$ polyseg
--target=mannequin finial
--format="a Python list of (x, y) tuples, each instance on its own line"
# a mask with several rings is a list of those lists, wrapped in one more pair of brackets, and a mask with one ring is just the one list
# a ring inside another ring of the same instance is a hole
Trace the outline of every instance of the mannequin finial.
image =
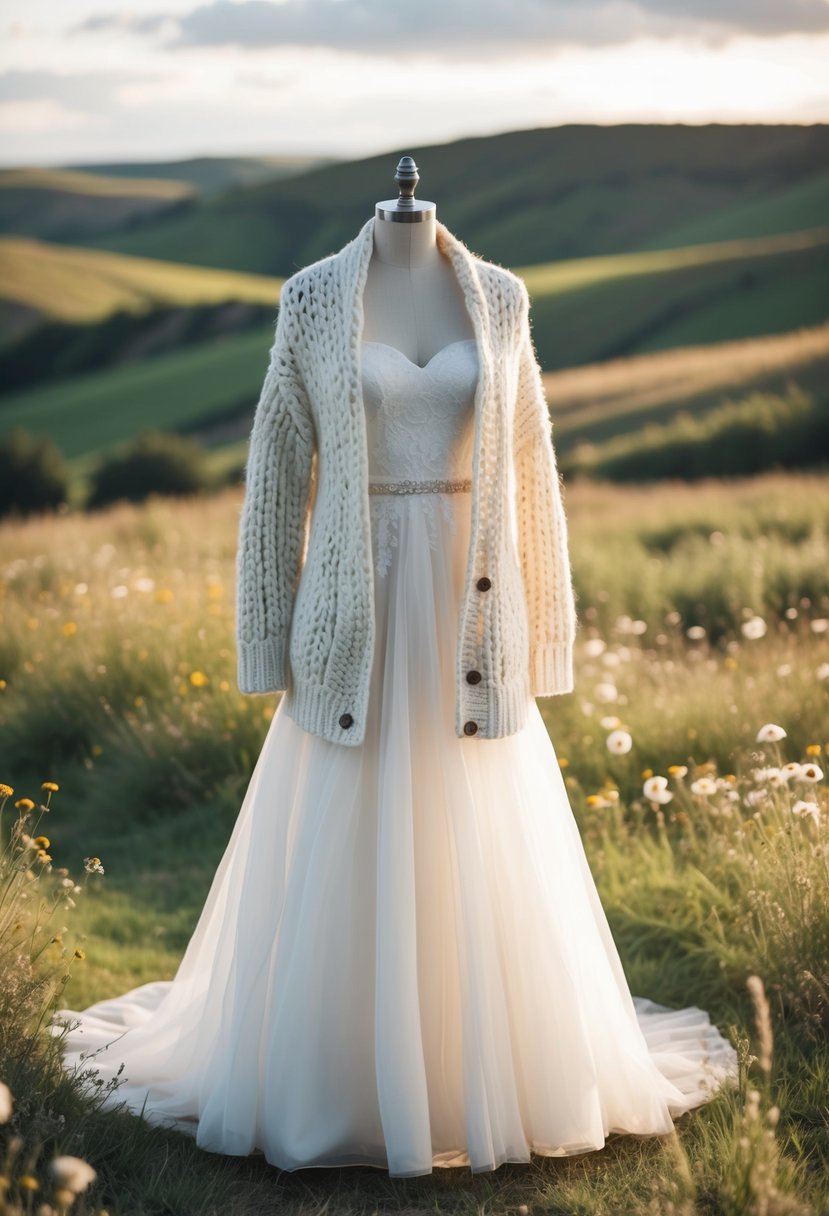
[(414, 204), (414, 192), (419, 182), (420, 178), (414, 158), (405, 155), (399, 161), (394, 179), (399, 185), (398, 207), (403, 208), (412, 208)]

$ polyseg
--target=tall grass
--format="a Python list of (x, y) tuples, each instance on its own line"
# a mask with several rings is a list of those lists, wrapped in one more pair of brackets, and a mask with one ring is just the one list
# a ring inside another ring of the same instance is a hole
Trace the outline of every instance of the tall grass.
[[(239, 1160), (203, 1153), (187, 1138), (152, 1128), (126, 1113), (99, 1112), (80, 1093), (39, 1031), (61, 976), (69, 975), (61, 1003), (74, 1009), (148, 979), (172, 977), (226, 841), (276, 701), (236, 691), (233, 640), (233, 564), (240, 499), (234, 490), (197, 504), (169, 501), (0, 529), (5, 564), (0, 616), (0, 774), (21, 801), (45, 779), (61, 785), (61, 809), (16, 831), (30, 861), (14, 877), (17, 905), (0, 947), (0, 989), (11, 994), (0, 1010), (0, 1078), (14, 1093), (14, 1115), (0, 1130), (13, 1204), (27, 1170), (47, 1195), (55, 1154), (83, 1157), (99, 1174), (83, 1202), (106, 1205), (109, 1215), (244, 1216), (255, 1212), (534, 1209), (602, 1215), (816, 1216), (829, 1208), (825, 1095), (829, 1078), (829, 928), (826, 766), (829, 762), (829, 566), (825, 556), (829, 487), (818, 478), (773, 476), (757, 481), (636, 489), (572, 485), (566, 495), (581, 621), (575, 695), (541, 702), (589, 858), (633, 990), (671, 1005), (703, 1005), (739, 1049), (740, 1085), (678, 1121), (675, 1135), (660, 1139), (610, 1136), (604, 1151), (471, 1177), (462, 1170), (394, 1182), (375, 1170), (276, 1172), (257, 1156)], [(55, 862), (74, 864), (99, 853), (107, 870), (55, 904), (59, 941), (39, 950), (31, 912), (69, 877)], [(69, 926), (85, 957), (68, 959)]]

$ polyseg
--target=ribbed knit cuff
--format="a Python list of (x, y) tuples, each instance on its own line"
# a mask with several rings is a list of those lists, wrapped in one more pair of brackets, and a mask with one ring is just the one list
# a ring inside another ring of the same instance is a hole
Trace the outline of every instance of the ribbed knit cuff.
[(261, 693), (285, 690), (287, 686), (287, 658), (285, 654), (285, 644), (277, 642), (274, 638), (246, 642), (237, 638), (237, 661), (238, 683), (240, 691), (244, 693)]
[(574, 687), (573, 652), (574, 646), (573, 642), (547, 643), (535, 646), (531, 650), (530, 660), (532, 691), (533, 696), (551, 696), (572, 692)]

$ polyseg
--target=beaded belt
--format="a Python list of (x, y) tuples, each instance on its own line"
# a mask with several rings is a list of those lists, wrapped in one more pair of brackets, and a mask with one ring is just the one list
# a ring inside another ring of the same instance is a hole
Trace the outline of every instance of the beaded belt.
[(411, 493), (450, 492), (470, 491), (472, 484), (471, 478), (447, 480), (440, 479), (419, 481), (411, 480), (404, 480), (393, 482), (379, 482), (369, 483), (369, 493), (382, 494), (389, 493), (406, 494)]

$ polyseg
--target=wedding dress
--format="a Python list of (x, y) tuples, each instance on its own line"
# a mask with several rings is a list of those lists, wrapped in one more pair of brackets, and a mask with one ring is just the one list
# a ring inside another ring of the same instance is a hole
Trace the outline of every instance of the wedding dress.
[[(476, 1173), (538, 1154), (558, 1156), (600, 1149), (609, 1133), (667, 1134), (676, 1118), (737, 1078), (735, 1050), (697, 1006), (675, 1010), (631, 994), (585, 855), (553, 746), (534, 699), (524, 729), (501, 739), (458, 738), (454, 730), (454, 651), (469, 533), (477, 349), (473, 339), (449, 343), (422, 367), (385, 343), (363, 341), (361, 353), (368, 442), (377, 635), (366, 737), (361, 747), (345, 747), (303, 731), (279, 702), (201, 914), (174, 978), (145, 984), (79, 1012), (62, 1008), (53, 1017), (53, 1033), (64, 1033), (64, 1062), (109, 1078), (123, 1070), (107, 1105), (124, 1103), (153, 1123), (186, 1130), (206, 1150), (241, 1156), (259, 1150), (277, 1167), (375, 1165), (398, 1177), (429, 1173), (435, 1166), (468, 1166)], [(379, 492), (384, 482), (452, 482), (441, 491)]]

